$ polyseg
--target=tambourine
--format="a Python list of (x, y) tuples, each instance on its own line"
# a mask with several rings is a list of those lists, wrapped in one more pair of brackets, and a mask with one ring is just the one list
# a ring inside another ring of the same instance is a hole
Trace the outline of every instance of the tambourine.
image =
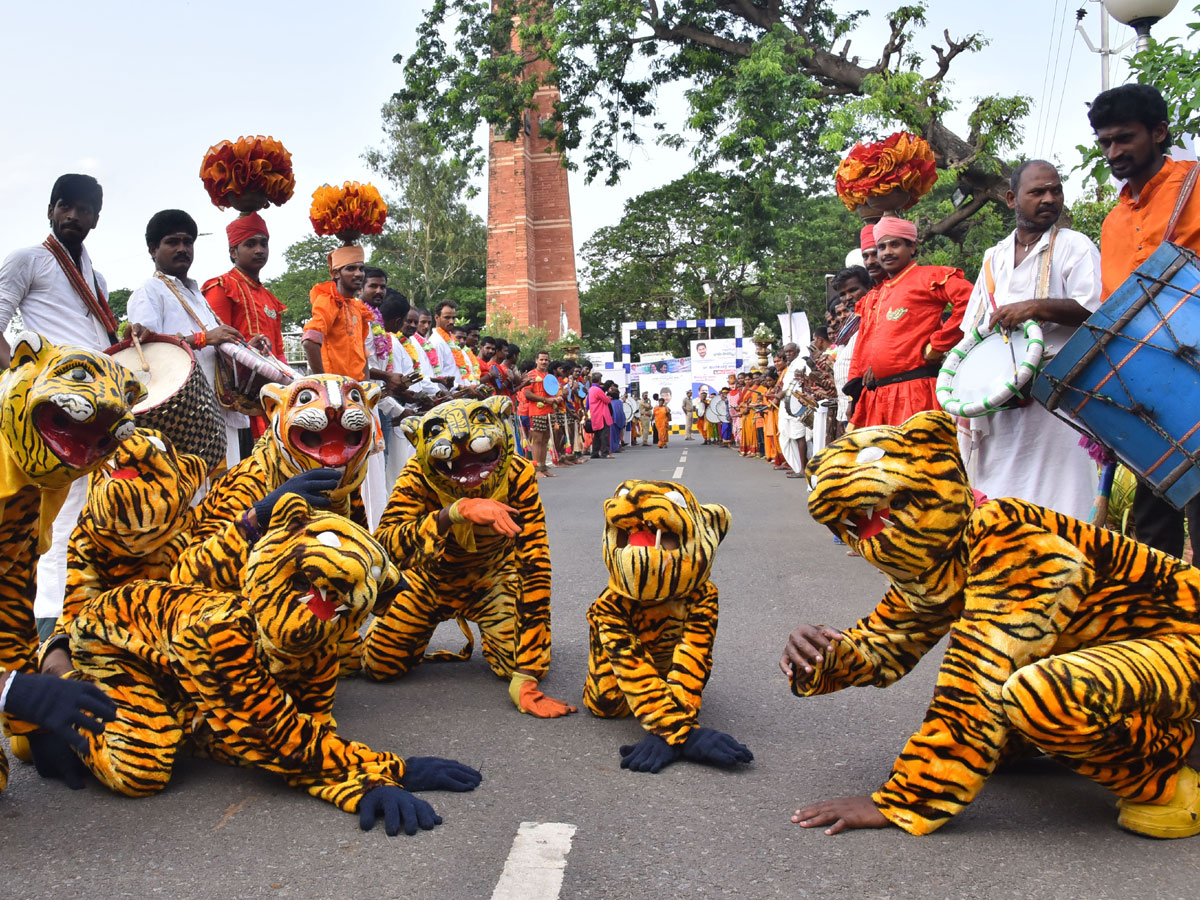
[(543, 390), (548, 396), (553, 397), (558, 395), (561, 387), (558, 378), (551, 374), (547, 374), (542, 381)]

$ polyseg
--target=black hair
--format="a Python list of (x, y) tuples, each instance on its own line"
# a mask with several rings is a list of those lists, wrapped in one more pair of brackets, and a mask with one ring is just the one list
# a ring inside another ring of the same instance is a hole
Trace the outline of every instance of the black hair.
[(489, 336), (481, 336), (478, 344), (482, 347), (483, 345), (490, 344), (500, 347), (500, 342), (498, 342), (496, 338)]
[(532, 371), (535, 365), (533, 360), (526, 359), (520, 361), (518, 364), (518, 371), (523, 374)]
[(405, 319), (411, 307), (405, 295), (398, 291), (388, 289), (379, 307), (380, 315), (385, 322)]
[(837, 272), (833, 277), (831, 283), (832, 288), (836, 291), (840, 291), (847, 281), (858, 280), (863, 287), (869, 290), (872, 286), (873, 282), (866, 268), (858, 265), (845, 268)]
[(520, 347), (513, 342), (506, 341), (505, 343), (507, 352), (514, 357), (520, 357)]
[(51, 208), (61, 200), (68, 204), (73, 205), (81, 201), (89, 204), (97, 214), (101, 211), (103, 200), (103, 191), (101, 186), (95, 178), (89, 175), (79, 174), (63, 174), (53, 184), (50, 200)]
[(534, 359), (543, 355), (551, 356), (550, 352), (546, 349), (544, 349), (537, 351), (534, 356)]
[(428, 309), (422, 308), (415, 308), (419, 316), (424, 316), (428, 317), (432, 319), (432, 316)]
[(386, 271), (380, 268), (372, 266), (366, 266), (364, 269), (364, 280), (373, 278), (384, 279), (385, 285), (388, 277)]
[(173, 209), (167, 209), (154, 214), (147, 223), (145, 236), (148, 247), (157, 247), (163, 238), (171, 234), (188, 233), (194, 240), (198, 234), (198, 228), (193, 218), (183, 210)]
[(444, 299), (437, 302), (434, 307), (434, 317), (439, 316), (444, 308), (449, 307), (457, 311), (457, 303), (452, 300)]
[(1049, 168), (1057, 172), (1057, 170), (1053, 163), (1042, 159), (1033, 158), (1024, 161), (1015, 168), (1010, 176), (1009, 185), (1010, 190), (1015, 194), (1019, 192), (1020, 183), (1025, 171), (1031, 167), (1037, 166), (1041, 166)]
[[(1088, 117), (1093, 130), (1133, 122), (1142, 123), (1151, 133), (1159, 124), (1168, 122), (1168, 107), (1160, 92), (1151, 85), (1134, 83), (1122, 85), (1103, 92), (1096, 97), (1090, 105)], [(1166, 138), (1158, 147), (1159, 151), (1165, 154), (1172, 142), (1169, 127)]]
[(815, 339), (819, 338), (828, 341), (829, 337), (828, 327), (823, 325), (816, 328), (813, 333), (813, 338)]

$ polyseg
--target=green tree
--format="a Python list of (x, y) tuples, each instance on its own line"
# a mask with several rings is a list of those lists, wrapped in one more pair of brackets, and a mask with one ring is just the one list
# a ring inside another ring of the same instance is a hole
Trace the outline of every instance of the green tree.
[(279, 277), (265, 283), (266, 287), (287, 306), (281, 320), (284, 326), (303, 325), (311, 315), (310, 291), (313, 286), (330, 278), (327, 260), (327, 255), (341, 243), (334, 237), (323, 237), (314, 235), (305, 238), (288, 247), (284, 255), (287, 266), (285, 273)]
[[(1029, 98), (992, 96), (977, 99), (965, 138), (953, 133), (942, 120), (954, 106), (945, 81), (955, 59), (986, 44), (980, 34), (954, 39), (946, 31), (928, 59), (916, 50), (917, 32), (927, 24), (923, 1), (899, 6), (887, 16), (889, 36), (877, 55), (864, 61), (850, 54), (850, 42), (865, 12), (838, 14), (832, 0), (555, 0), (499, 0), (493, 12), (490, 0), (434, 0), (418, 30), (417, 51), (404, 62), (404, 84), (395, 97), (399, 117), (420, 125), (435, 143), (478, 172), (483, 158), (475, 132), (485, 122), (513, 139), (523, 127), (541, 84), (555, 84), (562, 96), (552, 115), (538, 122), (539, 131), (567, 155), (579, 149), (588, 180), (601, 176), (613, 184), (630, 164), (630, 147), (641, 143), (647, 121), (663, 143), (690, 148), (700, 168), (740, 172), (763, 183), (796, 183), (815, 190), (829, 184), (838, 157), (852, 141), (903, 127), (924, 135), (936, 152), (939, 167), (951, 171), (966, 199), (943, 221), (929, 223), (926, 234), (942, 234), (968, 220), (990, 202), (1003, 203), (1007, 167), (1001, 158), (1020, 138), (1020, 123), (1029, 110)], [(660, 87), (684, 86), (689, 106), (685, 132), (673, 131), (657, 110)]]
[[(825, 310), (825, 277), (843, 267), (846, 252), (858, 246), (860, 223), (833, 197), (807, 197), (799, 189), (785, 185), (770, 186), (736, 175), (698, 171), (628, 201), (620, 223), (599, 230), (582, 248), (586, 289), (581, 298), (581, 317), (585, 335), (615, 342), (622, 321), (694, 318), (740, 317), (747, 323), (773, 319), (791, 301), (819, 321)], [(683, 352), (694, 335), (674, 330), (639, 335), (639, 349)]]
[(1071, 227), (1087, 236), (1099, 247), (1102, 223), (1110, 211), (1115, 207), (1117, 200), (1117, 189), (1110, 184), (1102, 184), (1091, 198), (1082, 198), (1070, 206), (1068, 210), (1072, 223)]
[(108, 304), (114, 315), (118, 321), (124, 321), (127, 317), (127, 307), (129, 298), (132, 293), (132, 289), (122, 288), (111, 290), (108, 296)]
[(468, 166), (442, 153), (427, 133), (401, 118), (394, 103), (383, 107), (384, 146), (368, 150), (364, 155), (368, 164), (391, 184), (397, 199), (389, 199), (389, 216), (384, 232), (373, 241), (372, 263), (389, 272), (389, 285), (405, 293), (415, 305), (429, 309), (440, 299), (453, 299), (458, 305), (458, 316), (482, 323), (485, 309), (486, 247), (486, 224), (468, 209), (464, 201), (473, 194)]

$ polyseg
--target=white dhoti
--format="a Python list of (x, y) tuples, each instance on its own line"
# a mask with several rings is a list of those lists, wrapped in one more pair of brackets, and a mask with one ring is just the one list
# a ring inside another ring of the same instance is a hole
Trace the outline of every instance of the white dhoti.
[(973, 487), (991, 498), (1015, 497), (1083, 521), (1089, 520), (1098, 487), (1099, 478), (1097, 465), (1079, 444), (1080, 434), (1036, 402), (1022, 408), (1003, 411), (971, 420), (970, 470)]
[(52, 545), (39, 559), (36, 572), (36, 590), (34, 606), (35, 617), (57, 619), (63, 610), (67, 564), (67, 552), (70, 537), (86, 503), (89, 477), (82, 477), (73, 482), (52, 527)]

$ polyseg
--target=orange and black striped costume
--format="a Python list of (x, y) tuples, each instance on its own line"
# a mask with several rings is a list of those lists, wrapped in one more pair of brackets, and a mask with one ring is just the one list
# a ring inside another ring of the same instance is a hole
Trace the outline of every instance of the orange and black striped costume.
[[(0, 671), (37, 672), (38, 636), (33, 606), (36, 565), (41, 554), (49, 547), (52, 524), (73, 481), (94, 471), (135, 428), (130, 408), (145, 394), (134, 374), (106, 355), (74, 347), (57, 347), (33, 332), (24, 332), (13, 341), (10, 369), (0, 381), (0, 553)], [(5, 731), (13, 735), (12, 746), (18, 757), (28, 758), (28, 745), (22, 736), (35, 730), (30, 724), (4, 717)], [(7, 760), (0, 751), (0, 791), (7, 785)]]
[[(378, 680), (400, 677), (422, 661), (436, 625), (451, 618), (476, 622), (481, 630), (483, 656), (497, 676), (508, 678), (519, 669), (541, 678), (550, 664), (550, 559), (544, 514), (533, 466), (511, 453), (506, 422), (511, 403), (506, 397), (493, 397), (483, 401), (460, 400), (442, 404), (419, 419), (405, 419), (406, 433), (416, 449), (397, 481), (375, 535), (392, 559), (402, 566), (406, 585), (383, 614), (372, 623), (363, 642), (363, 672)], [(468, 523), (439, 534), (438, 514), (459, 496), (488, 496), (512, 507), (521, 532), (512, 539)], [(472, 647), (470, 642), (460, 654), (440, 654), (434, 658), (468, 658)], [(468, 488), (455, 479), (469, 477), (472, 484)]]
[(339, 736), (332, 713), (338, 670), (337, 644), (362, 625), (381, 591), (391, 589), (399, 575), (367, 532), (340, 515), (313, 510), (299, 497), (288, 494), (275, 506), (271, 528), (247, 554), (244, 597), (192, 585), (145, 582), (106, 592), (84, 605), (70, 627), (71, 649), (77, 676), (97, 683), (118, 703), (118, 718), (99, 735), (89, 735), (90, 751), (84, 763), (109, 788), (132, 797), (154, 794), (168, 784), (177, 755), (190, 749), (230, 764), (255, 766), (283, 775), (287, 782), (352, 813), (365, 793), (377, 785), (403, 785), (404, 759)]
[(890, 578), (892, 586), (875, 610), (844, 633), (812, 676), (793, 675), (793, 690), (802, 696), (854, 686), (887, 686), (906, 674), (944, 635), (949, 643), (926, 719), (897, 758), (890, 777), (871, 797), (885, 818), (914, 834), (927, 834), (941, 826), (979, 793), (1009, 741), (1024, 740), (1129, 801), (1160, 804), (1170, 800), (1194, 736), (1200, 709), (1200, 571), (1127, 538), (1015, 499), (991, 500), (976, 508), (958, 452), (953, 419), (940, 411), (917, 414), (901, 426), (858, 429), (835, 442), (810, 462), (809, 511)]
[(590, 654), (583, 704), (595, 715), (605, 717), (636, 716), (644, 728), (673, 746), (681, 746), (697, 724), (703, 690), (710, 676), (718, 617), (718, 591), (709, 578), (717, 547), (730, 526), (730, 514), (723, 505), (701, 505), (685, 486), (668, 482), (624, 481), (605, 503), (604, 557), (610, 584), (588, 611)]

